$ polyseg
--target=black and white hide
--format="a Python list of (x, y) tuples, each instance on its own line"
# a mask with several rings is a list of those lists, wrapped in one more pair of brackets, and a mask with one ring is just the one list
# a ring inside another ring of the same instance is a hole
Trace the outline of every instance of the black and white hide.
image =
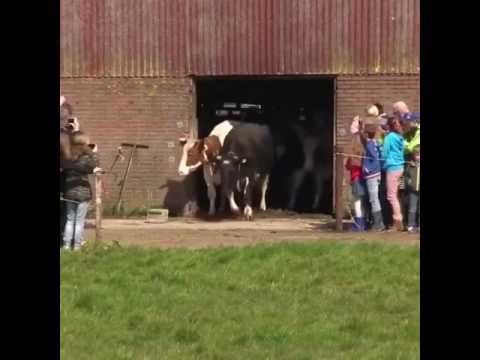
[(332, 154), (333, 144), (331, 144), (331, 136), (327, 125), (328, 117), (324, 112), (317, 111), (309, 118), (300, 113), (299, 119), (291, 125), (292, 130), (292, 136), (295, 136), (301, 148), (301, 161), (298, 162), (291, 176), (290, 193), (288, 203), (288, 207), (291, 211), (295, 209), (299, 191), (303, 184), (307, 175), (313, 176), (314, 191), (313, 193), (312, 210), (317, 210), (325, 188), (325, 183), (331, 180), (333, 175), (332, 164)]
[(241, 213), (234, 200), (234, 192), (238, 191), (243, 199), (243, 214), (246, 220), (253, 220), (252, 200), (254, 188), (258, 185), (261, 189), (261, 195), (260, 210), (265, 211), (267, 207), (265, 198), (268, 187), (269, 177), (274, 161), (274, 145), (272, 135), (268, 126), (251, 123), (244, 123), (232, 129), (225, 139), (221, 153), (217, 158), (217, 163), (221, 171), (222, 185), (222, 193), (229, 201), (232, 212), (237, 213)]

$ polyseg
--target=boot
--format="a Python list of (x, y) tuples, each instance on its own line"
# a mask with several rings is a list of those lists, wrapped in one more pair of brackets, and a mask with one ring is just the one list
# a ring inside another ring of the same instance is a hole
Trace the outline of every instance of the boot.
[(372, 213), (373, 219), (373, 224), (372, 231), (381, 231), (385, 230), (385, 226), (384, 226), (382, 213), (383, 212), (380, 211)]
[(401, 232), (399, 231), (404, 231), (404, 226), (402, 221), (394, 220), (394, 224), (393, 226), (395, 230)]
[(365, 231), (365, 219), (364, 217), (358, 218), (360, 217), (354, 217), (354, 222), (352, 225), (352, 231), (355, 232), (361, 232)]

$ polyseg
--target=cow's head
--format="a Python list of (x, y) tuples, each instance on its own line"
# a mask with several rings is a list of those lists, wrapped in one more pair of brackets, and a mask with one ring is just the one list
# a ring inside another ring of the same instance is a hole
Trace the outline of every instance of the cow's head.
[(200, 167), (204, 163), (205, 159), (205, 149), (203, 139), (195, 139), (190, 135), (185, 134), (185, 135), (179, 138), (179, 144), (182, 148), (182, 156), (179, 164), (178, 171), (179, 175), (184, 176), (189, 175)]
[(246, 186), (245, 182), (247, 178), (247, 164), (248, 162), (246, 158), (240, 158), (237, 154), (233, 152), (229, 152), (229, 153), (221, 155), (216, 156), (215, 162), (217, 166), (220, 170), (222, 182), (222, 191), (225, 196), (227, 196), (236, 189), (239, 191), (243, 191), (244, 187)]

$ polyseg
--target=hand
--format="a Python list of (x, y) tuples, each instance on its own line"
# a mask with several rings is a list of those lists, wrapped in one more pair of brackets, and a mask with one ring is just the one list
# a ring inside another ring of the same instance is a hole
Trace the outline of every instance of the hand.
[(75, 118), (73, 123), (71, 123), (72, 127), (72, 131), (75, 132), (80, 130), (80, 126), (78, 120)]
[(98, 167), (96, 167), (95, 169), (94, 167), (93, 173), (96, 174), (100, 174), (105, 172), (102, 168)]
[(350, 131), (352, 135), (358, 133), (360, 125), (360, 118), (357, 114), (357, 116), (355, 116), (351, 125), (350, 130)]

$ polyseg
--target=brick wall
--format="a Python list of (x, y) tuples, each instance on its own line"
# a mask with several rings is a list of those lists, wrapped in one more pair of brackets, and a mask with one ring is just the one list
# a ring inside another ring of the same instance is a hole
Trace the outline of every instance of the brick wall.
[[(102, 166), (108, 170), (116, 154), (116, 149), (122, 142), (141, 143), (151, 147), (147, 150), (139, 150), (134, 158), (134, 162), (125, 191), (126, 207), (133, 208), (145, 205), (147, 200), (147, 190), (153, 195), (152, 205), (161, 205), (169, 208), (174, 212), (181, 210), (188, 201), (194, 199), (192, 179), (181, 179), (176, 174), (180, 151), (177, 142), (178, 137), (188, 129), (194, 116), (194, 100), (192, 82), (187, 78), (131, 78), (111, 79), (63, 78), (61, 82), (61, 93), (65, 95), (74, 108), (74, 112), (81, 122), (82, 129), (91, 135), (92, 141), (99, 144)], [(337, 81), (336, 101), (337, 137), (337, 145), (343, 145), (348, 152), (350, 144), (349, 130), (351, 121), (356, 114), (363, 114), (366, 105), (376, 102), (383, 103), (386, 111), (391, 111), (391, 105), (394, 101), (403, 100), (410, 106), (411, 110), (420, 110), (420, 76), (338, 76)], [(117, 164), (112, 173), (105, 176), (107, 193), (105, 196), (106, 206), (115, 204), (120, 188), (119, 184), (127, 164), (128, 156), (125, 161)], [(348, 177), (345, 177), (344, 190), (348, 188)]]
[[(167, 78), (147, 79), (143, 78), (113, 79), (66, 79), (61, 79), (61, 92), (73, 106), (75, 116), (79, 118), (82, 130), (90, 134), (92, 142), (98, 143), (103, 168), (108, 169), (114, 160), (117, 148), (122, 142), (146, 144), (151, 148), (137, 150), (125, 190), (126, 208), (130, 209), (145, 205), (148, 191), (152, 194), (152, 205), (166, 205), (174, 211), (181, 208), (189, 195), (184, 184), (176, 174), (180, 152), (178, 145), (178, 138), (190, 125), (193, 114), (192, 82), (187, 78)], [(124, 162), (118, 162), (113, 171), (105, 177), (106, 189), (105, 199), (107, 207), (113, 205), (117, 199), (120, 188), (119, 183), (127, 166), (128, 156)], [(129, 156), (129, 149), (125, 148), (125, 154)]]
[[(337, 145), (343, 146), (346, 152), (350, 152), (350, 125), (355, 115), (364, 115), (366, 106), (373, 103), (378, 102), (383, 104), (386, 112), (392, 113), (392, 104), (397, 101), (402, 101), (406, 102), (411, 111), (420, 111), (420, 76), (417, 75), (413, 76), (338, 76), (336, 83), (337, 88), (336, 95), (336, 129)], [(344, 182), (344, 189), (348, 197), (349, 181), (349, 176), (345, 171)]]

